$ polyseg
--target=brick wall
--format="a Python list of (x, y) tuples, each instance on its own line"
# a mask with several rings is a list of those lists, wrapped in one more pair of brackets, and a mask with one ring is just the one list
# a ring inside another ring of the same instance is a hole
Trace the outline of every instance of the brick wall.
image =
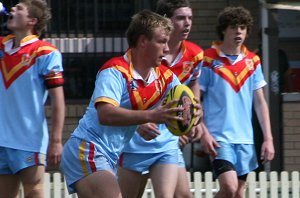
[(283, 104), (283, 158), (283, 169), (287, 171), (300, 171), (300, 102), (287, 102)]
[[(70, 135), (74, 130), (77, 126), (80, 118), (84, 115), (88, 102), (85, 103), (87, 104), (72, 104), (66, 105), (66, 110), (65, 123), (63, 133), (63, 142), (64, 142), (68, 139)], [(51, 115), (50, 106), (47, 105), (46, 108), (46, 113), (48, 120), (48, 126), (50, 130), (51, 128)]]

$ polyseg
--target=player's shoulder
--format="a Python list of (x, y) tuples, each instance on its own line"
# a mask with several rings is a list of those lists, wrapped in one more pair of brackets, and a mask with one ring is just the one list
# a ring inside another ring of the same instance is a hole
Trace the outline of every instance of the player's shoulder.
[(48, 41), (39, 39), (39, 40), (36, 41), (36, 45), (40, 46), (41, 47), (47, 47), (51, 48), (55, 50), (58, 50), (58, 48), (53, 44)]
[(106, 61), (100, 69), (101, 70), (102, 70), (110, 68), (117, 68), (122, 69), (120, 68), (128, 69), (129, 65), (127, 61), (125, 60), (123, 56), (116, 56), (118, 57), (113, 57)]

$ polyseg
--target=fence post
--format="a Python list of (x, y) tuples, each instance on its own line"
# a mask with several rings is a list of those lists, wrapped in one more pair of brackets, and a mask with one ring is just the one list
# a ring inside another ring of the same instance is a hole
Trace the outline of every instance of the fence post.
[(201, 172), (194, 172), (194, 189), (195, 189), (194, 193), (194, 197), (197, 198), (202, 198), (202, 191), (201, 193), (202, 185), (202, 176)]
[(246, 193), (246, 197), (251, 198), (255, 198), (256, 196), (256, 173), (254, 172), (250, 172), (247, 177), (247, 184)]
[(205, 187), (206, 191), (205, 196), (207, 198), (213, 198), (213, 190), (212, 192), (213, 186), (213, 181), (212, 172), (205, 172)]
[(299, 176), (299, 172), (297, 171), (293, 171), (291, 176), (292, 184), (291, 183), (292, 191), (292, 197), (295, 198), (299, 198), (299, 193), (300, 193), (299, 191), (300, 187)]
[(278, 198), (278, 176), (277, 172), (273, 171), (271, 171), (270, 174), (270, 197), (273, 198)]
[(50, 173), (45, 173), (44, 178), (44, 197), (47, 198), (51, 198), (51, 184), (50, 177)]
[(267, 197), (267, 189), (268, 187), (267, 174), (266, 172), (259, 172), (259, 185), (260, 191), (259, 193), (260, 197)]
[(280, 181), (281, 185), (281, 197), (289, 197), (289, 179), (288, 172), (284, 171), (282, 172), (281, 173)]

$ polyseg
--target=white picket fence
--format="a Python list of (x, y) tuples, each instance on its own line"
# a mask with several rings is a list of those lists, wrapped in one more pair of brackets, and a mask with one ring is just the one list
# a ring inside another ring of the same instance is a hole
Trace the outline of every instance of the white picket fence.
[[(277, 172), (260, 172), (257, 176), (255, 172), (251, 172), (248, 176), (247, 181), (247, 187), (245, 191), (245, 197), (248, 198), (300, 198), (300, 190), (299, 171), (288, 172), (284, 171), (279, 173)], [(191, 173), (187, 173), (190, 180), (190, 189), (193, 194), (195, 198), (212, 198), (219, 188), (217, 180), (214, 180), (212, 172), (207, 172), (202, 174), (201, 172), (193, 172), (193, 181), (191, 181)], [(77, 198), (77, 194), (70, 195), (68, 194), (62, 173), (56, 173), (46, 173), (44, 186), (45, 190), (45, 198)], [(154, 193), (152, 189), (151, 181), (150, 178), (147, 184), (142, 198), (155, 198)], [(20, 190), (19, 197), (22, 198), (24, 197), (22, 187)]]

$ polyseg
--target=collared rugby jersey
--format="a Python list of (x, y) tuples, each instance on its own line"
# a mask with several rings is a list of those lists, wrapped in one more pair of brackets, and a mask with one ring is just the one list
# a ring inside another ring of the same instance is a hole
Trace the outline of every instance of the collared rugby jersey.
[[(179, 53), (172, 63), (169, 64), (166, 60), (162, 60), (162, 64), (169, 68), (178, 78), (182, 84), (188, 85), (191, 80), (197, 80), (200, 74), (200, 69), (201, 65), (199, 64), (203, 57), (203, 50), (197, 45), (191, 42), (185, 40), (182, 43), (181, 49)], [(167, 150), (178, 149), (178, 136), (174, 136), (166, 127), (165, 124), (158, 124), (158, 130), (162, 133), (153, 140), (146, 140), (137, 133), (135, 133), (129, 144), (128, 143), (124, 149), (124, 152), (135, 153), (157, 153), (162, 152)]]
[(63, 85), (64, 81), (62, 74), (63, 69), (61, 53), (51, 44), (41, 40), (35, 35), (28, 36), (22, 39), (20, 47), (14, 48), (14, 35), (9, 35), (0, 39), (0, 59), (1, 57), (0, 71), (0, 146), (28, 151), (46, 153), (48, 142), (48, 130), (44, 110), (44, 106), (47, 96), (47, 89)]
[(201, 69), (201, 64), (198, 64), (202, 61), (203, 57), (203, 52), (202, 48), (195, 44), (189, 41), (185, 40), (182, 43), (180, 52), (177, 56), (172, 63), (169, 63), (165, 60), (162, 61), (162, 64), (168, 67), (174, 72), (181, 82), (183, 84), (188, 85), (191, 80), (197, 80), (200, 75)]
[(201, 75), (199, 79), (199, 83), (202, 91), (204, 91), (203, 98), (204, 119), (207, 127), (210, 132), (217, 141), (232, 143), (249, 144), (253, 144), (253, 130), (251, 121), (252, 117), (252, 108), (254, 91), (266, 85), (262, 71), (259, 57), (255, 54), (247, 50), (246, 46), (242, 46), (240, 54), (235, 58), (233, 60), (222, 52), (219, 47), (220, 43), (213, 43), (213, 47), (206, 50), (205, 49)]
[(122, 127), (118, 126), (108, 126), (100, 124), (95, 106), (99, 102), (105, 102), (117, 106), (128, 109), (142, 110), (154, 108), (160, 104), (169, 90), (176, 85), (180, 83), (177, 77), (167, 68), (162, 65), (152, 69), (151, 74), (148, 81), (142, 80), (135, 72), (131, 63), (131, 51), (129, 50), (124, 56), (112, 58), (101, 67), (96, 77), (95, 88), (90, 102), (86, 112), (72, 135), (98, 145), (102, 148), (101, 152), (105, 153), (110, 159), (111, 163), (115, 165), (124, 146), (132, 138), (137, 126), (126, 126)]

